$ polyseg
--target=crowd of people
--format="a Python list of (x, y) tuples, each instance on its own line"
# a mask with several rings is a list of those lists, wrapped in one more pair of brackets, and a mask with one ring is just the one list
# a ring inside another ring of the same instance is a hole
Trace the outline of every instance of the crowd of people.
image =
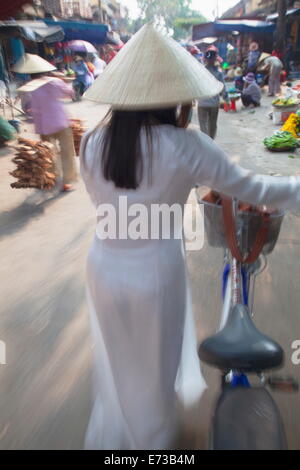
[(66, 65), (62, 60), (56, 64), (58, 70), (60, 74), (64, 75), (74, 75), (75, 79), (73, 83), (74, 89), (77, 93), (76, 94), (78, 100), (98, 76), (102, 73), (105, 68), (107, 64), (103, 59), (101, 59), (97, 53), (86, 54), (75, 53), (72, 57), (72, 61), (70, 64)]
[(202, 44), (201, 51), (196, 45), (185, 45), (186, 49), (193, 57), (207, 68), (218, 80), (224, 84), (224, 88), (220, 96), (216, 96), (212, 98), (198, 102), (198, 110), (199, 122), (201, 130), (212, 138), (216, 136), (218, 114), (220, 106), (220, 97), (224, 102), (224, 109), (229, 109), (230, 105), (229, 95), (226, 90), (230, 85), (232, 93), (236, 92), (240, 96), (243, 106), (247, 108), (256, 107), (260, 106), (262, 87), (268, 86), (268, 96), (278, 96), (281, 91), (281, 83), (286, 81), (290, 72), (294, 57), (293, 46), (293, 38), (289, 37), (287, 43), (285, 55), (275, 49), (270, 53), (262, 52), (259, 44), (255, 41), (250, 41), (247, 53), (242, 60), (238, 60), (237, 50), (230, 43), (226, 43), (221, 54), (219, 47), (219, 42), (208, 45), (204, 49)]

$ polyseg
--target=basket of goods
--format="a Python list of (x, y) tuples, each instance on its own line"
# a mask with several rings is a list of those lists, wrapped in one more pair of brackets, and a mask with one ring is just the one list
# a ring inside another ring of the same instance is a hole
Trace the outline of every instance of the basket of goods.
[(55, 186), (56, 174), (55, 176), (54, 149), (54, 145), (48, 142), (35, 141), (23, 138), (19, 138), (16, 148), (17, 152), (12, 160), (16, 165), (18, 167), (9, 174), (18, 180), (10, 185), (13, 188), (34, 188), (46, 190), (49, 190)]
[(273, 120), (274, 124), (280, 124), (285, 122), (291, 114), (296, 112), (299, 106), (299, 100), (298, 100), (294, 98), (278, 98), (272, 101), (273, 108)]
[(76, 155), (80, 155), (79, 154), (81, 139), (84, 133), (87, 129), (83, 124), (84, 121), (83, 121), (79, 119), (71, 119), (71, 127), (73, 135), (74, 144)]
[(274, 107), (281, 108), (285, 108), (299, 105), (299, 100), (298, 100), (294, 98), (277, 98), (271, 102)]
[(204, 205), (204, 217), (205, 231), (209, 245), (225, 249), (230, 248), (234, 256), (242, 262), (249, 263), (254, 262), (260, 253), (269, 254), (274, 248), (280, 232), (281, 225), (284, 215), (284, 211), (269, 211), (264, 207), (258, 207), (233, 199), (226, 198), (214, 191), (211, 191), (202, 198), (198, 193), (198, 202)]
[(273, 152), (294, 151), (299, 145), (299, 140), (293, 136), (291, 132), (285, 131), (276, 131), (273, 136), (264, 139), (263, 143), (268, 150)]

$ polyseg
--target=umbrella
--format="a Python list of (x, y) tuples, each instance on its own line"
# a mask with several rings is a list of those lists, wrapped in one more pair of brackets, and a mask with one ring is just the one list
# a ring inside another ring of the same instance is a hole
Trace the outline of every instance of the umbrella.
[(76, 52), (96, 53), (97, 53), (97, 51), (94, 46), (90, 43), (86, 41), (82, 40), (73, 40), (68, 42), (68, 48), (73, 51)]

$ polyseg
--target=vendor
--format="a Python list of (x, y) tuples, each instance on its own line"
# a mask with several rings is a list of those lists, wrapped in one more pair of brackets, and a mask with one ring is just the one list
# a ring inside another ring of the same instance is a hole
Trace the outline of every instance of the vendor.
[(261, 96), (261, 92), (260, 88), (256, 82), (254, 73), (249, 72), (243, 79), (244, 81), (244, 88), (242, 92), (241, 98), (242, 102), (245, 107), (252, 106), (256, 107), (261, 105), (260, 104)]
[(254, 72), (259, 59), (261, 53), (259, 50), (259, 46), (257, 42), (252, 42), (249, 47), (249, 51), (248, 55), (247, 64), (248, 71)]
[(238, 89), (236, 90), (242, 91), (244, 85), (243, 80), (243, 70), (241, 65), (240, 64), (235, 68), (234, 73), (235, 88)]
[(92, 83), (93, 83), (94, 79), (93, 73), (89, 70), (88, 66), (85, 62), (83, 57), (76, 55), (74, 58), (73, 70), (74, 70), (76, 77), (76, 81), (78, 84), (80, 88), (80, 94), (82, 95)]
[(235, 76), (235, 72), (234, 67), (230, 67), (227, 72), (227, 73), (225, 77), (226, 80), (234, 80)]
[(94, 78), (97, 78), (104, 70), (106, 66), (106, 62), (99, 57), (98, 54), (94, 53), (92, 55), (92, 62), (94, 66)]
[(264, 68), (269, 71), (269, 91), (268, 96), (272, 96), (280, 94), (281, 89), (280, 82), (280, 75), (283, 68), (283, 64), (279, 58), (275, 56), (270, 56), (264, 60)]
[(62, 191), (68, 191), (72, 189), (72, 183), (77, 179), (76, 171), (74, 141), (69, 119), (66, 113), (61, 99), (68, 96), (71, 98), (73, 94), (72, 89), (64, 83), (64, 81), (58, 78), (50, 78), (44, 76), (50, 72), (56, 70), (54, 66), (37, 55), (30, 54), (26, 54), (24, 58), (14, 66), (14, 71), (20, 73), (26, 73), (30, 74), (32, 79), (40, 78), (41, 85), (33, 91), (31, 91), (31, 111), (35, 127), (35, 132), (41, 135), (42, 140), (48, 141), (59, 142), (61, 160), (63, 175), (63, 182)]
[(15, 139), (16, 135), (16, 131), (14, 127), (6, 120), (0, 116), (0, 147), (3, 147), (9, 141)]
[[(217, 130), (217, 122), (220, 104), (220, 95), (218, 94), (210, 98), (202, 99), (198, 101), (198, 115), (200, 127), (201, 131), (208, 135), (213, 139), (215, 138)], [(218, 68), (217, 53), (215, 50), (208, 50), (205, 54), (205, 65), (207, 69), (218, 81), (222, 82), (224, 86), (222, 94), (225, 101), (228, 101), (228, 97), (225, 86), (224, 79), (222, 71)]]

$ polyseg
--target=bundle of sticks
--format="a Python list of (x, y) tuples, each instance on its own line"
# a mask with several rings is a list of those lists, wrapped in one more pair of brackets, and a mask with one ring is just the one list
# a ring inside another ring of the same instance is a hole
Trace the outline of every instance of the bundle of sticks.
[(84, 121), (83, 121), (79, 119), (71, 119), (71, 127), (73, 134), (74, 144), (76, 155), (79, 155), (80, 144), (82, 136), (87, 129), (83, 124)]
[(54, 161), (54, 149), (53, 144), (46, 142), (36, 141), (23, 138), (19, 138), (17, 146), (14, 148), (18, 151), (12, 161), (18, 166), (15, 170), (9, 173), (14, 177), (19, 181), (10, 184), (12, 188), (34, 188), (48, 190), (54, 187), (56, 179)]

